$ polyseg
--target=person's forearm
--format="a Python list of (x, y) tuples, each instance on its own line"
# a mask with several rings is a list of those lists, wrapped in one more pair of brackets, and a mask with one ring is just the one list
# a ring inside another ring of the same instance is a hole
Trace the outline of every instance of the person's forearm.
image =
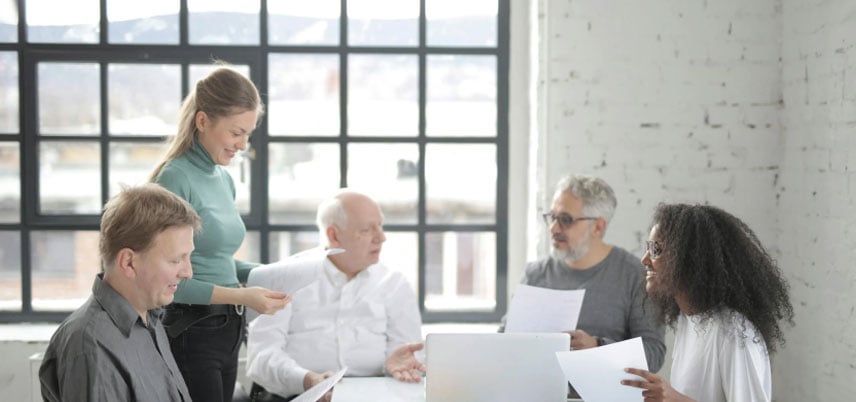
[(214, 286), (211, 298), (211, 304), (235, 304), (242, 305), (246, 304), (246, 293), (245, 288), (232, 288), (220, 286)]

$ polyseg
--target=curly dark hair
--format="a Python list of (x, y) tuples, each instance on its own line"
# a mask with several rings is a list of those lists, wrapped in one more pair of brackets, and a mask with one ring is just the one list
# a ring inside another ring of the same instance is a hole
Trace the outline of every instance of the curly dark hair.
[(702, 320), (709, 320), (716, 313), (730, 309), (741, 314), (755, 326), (765, 341), (770, 355), (786, 341), (779, 321), (785, 321), (793, 326), (793, 308), (789, 299), (789, 286), (777, 264), (761, 244), (753, 231), (740, 219), (721, 209), (709, 205), (659, 204), (655, 211), (652, 224), (657, 226), (657, 239), (663, 251), (659, 258), (664, 269), (657, 274), (663, 290), (650, 295), (659, 307), (660, 319), (673, 327), (680, 312), (674, 298), (675, 290), (679, 289), (688, 304)]

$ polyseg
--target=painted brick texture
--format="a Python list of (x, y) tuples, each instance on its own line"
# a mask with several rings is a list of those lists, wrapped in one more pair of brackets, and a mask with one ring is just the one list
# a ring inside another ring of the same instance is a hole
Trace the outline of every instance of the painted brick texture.
[(856, 2), (849, 0), (723, 0), (719, 1), (541, 0), (539, 5), (542, 40), (539, 67), (541, 104), (538, 173), (542, 177), (536, 194), (542, 208), (548, 207), (554, 183), (567, 172), (583, 172), (601, 176), (614, 186), (620, 203), (606, 240), (640, 254), (653, 208), (659, 202), (701, 202), (719, 206), (746, 220), (777, 259), (791, 284), (797, 325), (787, 331), (787, 344), (773, 359), (774, 401), (851, 401), (856, 391), (856, 199), (856, 38)]

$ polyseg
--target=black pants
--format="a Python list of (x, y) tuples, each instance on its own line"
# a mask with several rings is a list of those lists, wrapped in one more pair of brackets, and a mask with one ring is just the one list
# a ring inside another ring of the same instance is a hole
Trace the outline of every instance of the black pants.
[(172, 304), (166, 310), (164, 324), (170, 337), (170, 344), (173, 355), (189, 390), (191, 398), (195, 401), (216, 402), (231, 402), (237, 376), (238, 356), (244, 333), (244, 317), (236, 312), (233, 305), (215, 305), (209, 306)]

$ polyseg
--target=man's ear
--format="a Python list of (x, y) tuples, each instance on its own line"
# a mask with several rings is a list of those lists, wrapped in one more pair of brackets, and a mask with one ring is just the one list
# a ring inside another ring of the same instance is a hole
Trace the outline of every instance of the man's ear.
[(603, 218), (599, 218), (595, 220), (595, 233), (599, 238), (603, 239), (607, 225), (607, 221)]
[(134, 265), (134, 261), (136, 254), (132, 249), (128, 248), (122, 248), (118, 253), (116, 259), (116, 270), (122, 275), (129, 278), (134, 278), (137, 273)]
[(332, 225), (327, 227), (325, 231), (330, 247), (334, 248), (338, 248), (340, 244), (338, 237), (339, 233), (338, 228), (334, 225)]

